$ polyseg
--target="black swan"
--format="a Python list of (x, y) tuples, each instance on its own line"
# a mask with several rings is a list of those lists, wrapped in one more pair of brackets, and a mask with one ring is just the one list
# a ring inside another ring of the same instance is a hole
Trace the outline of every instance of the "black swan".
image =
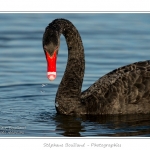
[(68, 48), (68, 60), (65, 72), (58, 89), (56, 96), (55, 105), (56, 109), (59, 114), (73, 115), (92, 114), (90, 115), (125, 114), (137, 114), (141, 113), (143, 114), (150, 113), (150, 60), (146, 61), (138, 62), (119, 68), (103, 76), (86, 90), (82, 92), (81, 91), (84, 73), (85, 64), (84, 55), (84, 50), (81, 38), (78, 31), (73, 24), (69, 21), (65, 19), (56, 19), (49, 24), (46, 28), (43, 37), (43, 47), (45, 54), (47, 62), (47, 76), (50, 80), (54, 80), (56, 77), (56, 61), (59, 47), (60, 43), (60, 35), (63, 34), (66, 40)]

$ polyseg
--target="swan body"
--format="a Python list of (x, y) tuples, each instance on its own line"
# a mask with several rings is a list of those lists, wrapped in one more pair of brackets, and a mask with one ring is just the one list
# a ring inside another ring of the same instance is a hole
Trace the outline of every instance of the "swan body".
[(63, 19), (56, 19), (46, 27), (43, 37), (43, 48), (46, 56), (48, 77), (50, 80), (54, 80), (56, 77), (56, 61), (60, 43), (60, 35), (63, 34), (66, 40), (68, 48), (68, 60), (65, 72), (58, 89), (55, 100), (57, 112), (61, 114), (72, 115), (79, 115), (90, 114), (94, 115), (119, 114), (138, 114), (140, 113), (145, 114), (150, 113), (150, 61), (137, 62), (117, 69), (103, 76), (86, 90), (82, 92), (81, 91), (82, 84), (84, 75), (85, 62), (84, 57), (84, 50), (82, 42), (80, 35), (78, 31), (75, 27), (70, 21)]

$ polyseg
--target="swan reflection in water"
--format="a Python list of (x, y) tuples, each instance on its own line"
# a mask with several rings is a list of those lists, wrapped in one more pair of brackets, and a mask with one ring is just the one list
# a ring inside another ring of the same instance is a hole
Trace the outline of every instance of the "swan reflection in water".
[(79, 33), (75, 26), (69, 21), (65, 19), (56, 19), (46, 27), (43, 37), (43, 47), (47, 62), (47, 76), (49, 80), (53, 80), (57, 77), (56, 65), (57, 55), (59, 50), (60, 42), (60, 35), (63, 34), (66, 40), (68, 48), (68, 60), (65, 72), (58, 89), (56, 96), (56, 107), (57, 113), (61, 114), (70, 115), (80, 115), (91, 114), (89, 115), (119, 114), (123, 115), (128, 114), (146, 114), (150, 113), (150, 61), (137, 62), (117, 69), (103, 76), (86, 90), (82, 92), (81, 91), (84, 73), (85, 64), (84, 55), (84, 50), (81, 38)]
[[(150, 136), (150, 120), (148, 123), (149, 116), (147, 115), (146, 114), (143, 118), (143, 115), (127, 115), (119, 117), (120, 116), (116, 116), (112, 115), (114, 116), (104, 116), (100, 118), (99, 116), (85, 116), (81, 119), (73, 117), (67, 116), (67, 118), (65, 117), (59, 117), (57, 118), (60, 124), (57, 126), (56, 131), (58, 130), (62, 130), (63, 131), (62, 135), (65, 136), (79, 137), (80, 136), (114, 136), (112, 137), (119, 136), (140, 136), (144, 135)], [(86, 134), (83, 133), (86, 132)], [(85, 123), (85, 127), (84, 125)]]
[(110, 137), (110, 136), (114, 137), (135, 136), (150, 136), (150, 124), (149, 115), (140, 115), (142, 114), (136, 115), (138, 114), (130, 115), (105, 115), (101, 116), (97, 115), (84, 115), (79, 117), (73, 116), (69, 116), (57, 114), (53, 116), (52, 117), (50, 112), (44, 112), (40, 114), (40, 118), (37, 119), (40, 120), (40, 121), (49, 123), (50, 120), (53, 121), (56, 127), (55, 131), (50, 130), (48, 131), (47, 129), (47, 132), (56, 132), (56, 135), (60, 136), (75, 137), (80, 137), (101, 136), (105, 136)]

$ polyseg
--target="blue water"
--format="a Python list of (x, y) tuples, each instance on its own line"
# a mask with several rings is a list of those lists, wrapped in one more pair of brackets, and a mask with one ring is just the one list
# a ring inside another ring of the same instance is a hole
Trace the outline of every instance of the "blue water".
[(58, 13), (54, 14), (35, 13), (29, 14), (28, 13), (22, 14), (20, 13), (8, 14), (1, 13), (0, 16), (0, 137), (36, 136), (49, 137), (72, 136), (85, 136), (89, 137), (94, 136), (150, 136), (150, 115), (107, 116), (109, 117), (92, 116), (74, 117), (71, 116), (57, 115), (54, 104), (55, 102), (55, 95), (65, 69), (67, 60), (67, 48), (65, 40), (63, 36), (61, 36), (61, 44), (57, 64), (58, 75), (56, 81), (50, 82), (46, 77), (46, 62), (43, 50), (42, 49), (42, 38), (45, 28), (50, 22), (56, 18), (65, 18), (70, 20), (76, 26), (80, 33), (84, 44), (85, 52), (86, 68), (82, 90), (86, 89), (100, 77), (114, 69), (137, 61), (146, 60), (150, 59), (150, 14), (116, 14), (80, 14), (82, 13), (72, 14), (66, 13), (62, 14)]

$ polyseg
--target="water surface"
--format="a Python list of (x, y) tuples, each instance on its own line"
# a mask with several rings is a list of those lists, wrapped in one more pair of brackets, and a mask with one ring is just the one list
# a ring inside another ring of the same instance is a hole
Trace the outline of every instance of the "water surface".
[(55, 108), (55, 95), (65, 69), (67, 60), (67, 48), (65, 40), (63, 36), (61, 36), (61, 44), (57, 64), (58, 75), (56, 80), (50, 83), (46, 77), (46, 62), (42, 47), (42, 38), (45, 28), (50, 22), (56, 18), (65, 18), (70, 20), (76, 26), (80, 33), (82, 38), (85, 50), (85, 56), (86, 64), (84, 80), (82, 90), (86, 89), (102, 76), (116, 68), (138, 61), (150, 59), (150, 14), (68, 14), (67, 13), (61, 14), (39, 14), (41, 13), (25, 14), (7, 14), (1, 13), (0, 16), (0, 96), (0, 137), (17, 136), (40, 136), (44, 137), (77, 136), (89, 137), (94, 136), (141, 136), (150, 136), (150, 115), (105, 116), (90, 116), (76, 117), (60, 115), (57, 115)]

